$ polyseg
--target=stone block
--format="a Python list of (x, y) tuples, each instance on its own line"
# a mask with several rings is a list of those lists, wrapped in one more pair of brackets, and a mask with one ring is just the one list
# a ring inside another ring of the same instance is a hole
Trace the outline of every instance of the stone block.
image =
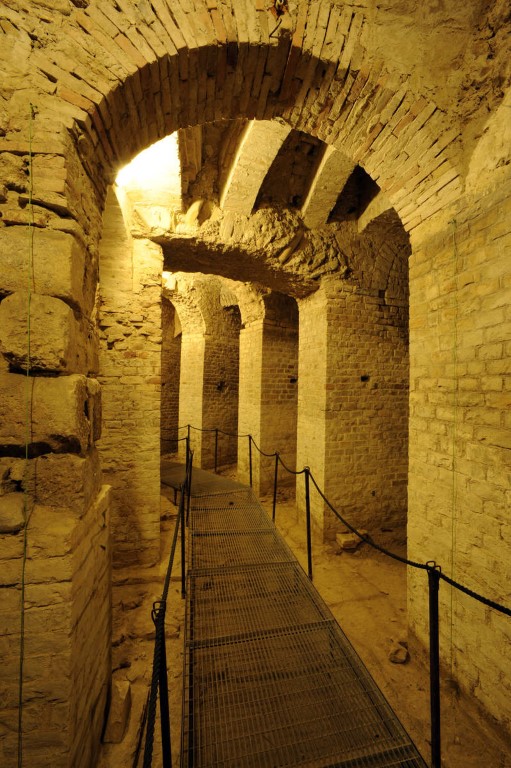
[[(353, 551), (357, 549), (359, 545), (363, 543), (362, 539), (354, 533), (350, 531), (343, 533), (337, 533), (335, 538), (338, 545), (342, 551)], [(368, 537), (368, 531), (364, 529), (359, 529), (359, 533), (363, 536)]]
[(27, 437), (26, 415), (28, 401), (30, 405), (30, 421), (28, 453), (33, 456), (45, 453), (68, 453), (85, 454), (90, 443), (90, 424), (86, 414), (88, 396), (86, 376), (74, 375), (52, 378), (30, 378), (17, 374), (0, 374), (0, 451), (19, 457), (24, 456)]
[(73, 508), (78, 515), (82, 515), (96, 497), (101, 487), (101, 470), (97, 450), (93, 449), (84, 457), (71, 454), (48, 454), (39, 457), (32, 463), (33, 467), (34, 492), (37, 503), (52, 507), (60, 507), (64, 506)]
[(114, 679), (112, 684), (110, 705), (105, 733), (103, 740), (107, 743), (120, 743), (123, 739), (129, 720), (131, 709), (131, 684), (126, 680)]
[(30, 326), (28, 320), (27, 296), (19, 292), (10, 295), (0, 303), (0, 350), (6, 359), (14, 368), (26, 370), (28, 364), (31, 370), (42, 370), (52, 372), (85, 373), (93, 366), (93, 349), (86, 333), (82, 332), (81, 324), (77, 321), (71, 308), (61, 300), (52, 297), (33, 294), (30, 303)]
[(75, 237), (67, 233), (49, 229), (21, 227), (0, 228), (0, 263), (2, 263), (2, 291), (9, 293), (26, 290), (29, 274), (30, 254), (30, 237), (33, 237), (32, 288), (35, 293), (59, 298), (70, 304), (79, 308), (86, 314), (91, 311), (94, 301), (95, 278), (86, 267), (85, 252)]
[(18, 493), (10, 493), (0, 497), (0, 533), (17, 533), (24, 527), (26, 500), (24, 494)]
[(102, 411), (101, 386), (96, 379), (88, 378), (87, 381), (87, 387), (88, 399), (87, 404), (88, 416), (91, 428), (91, 439), (93, 443), (100, 439), (101, 435), (102, 421)]
[[(74, 549), (74, 534), (78, 521), (78, 517), (73, 509), (63, 508), (58, 508), (35, 505), (30, 518), (29, 529), (29, 535), (27, 541), (27, 554), (30, 559), (64, 557), (71, 555)], [(47, 565), (50, 573), (52, 568), (50, 560)]]
[(25, 465), (26, 463), (24, 459), (18, 459), (11, 457), (0, 457), (0, 496), (4, 494), (10, 493), (22, 490), (22, 482), (25, 472)]
[(408, 645), (407, 641), (393, 641), (390, 648), (388, 656), (390, 662), (397, 664), (403, 664), (407, 662), (410, 658), (408, 649)]

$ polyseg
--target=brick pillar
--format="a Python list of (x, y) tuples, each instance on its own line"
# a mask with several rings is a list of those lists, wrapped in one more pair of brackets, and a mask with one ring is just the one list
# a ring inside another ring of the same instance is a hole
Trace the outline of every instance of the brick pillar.
[(162, 378), (161, 401), (161, 454), (176, 453), (178, 448), (177, 440), (180, 436), (178, 431), (179, 421), (179, 390), (181, 355), (181, 344), (182, 338), (180, 320), (171, 302), (163, 298), (162, 305)]
[[(296, 457), (297, 369), (298, 334), (293, 311), (288, 299), (265, 297), (266, 318), (256, 320), (242, 330), (240, 336), (240, 402), (239, 429), (241, 434), (251, 434), (260, 449), (266, 453), (279, 452), (287, 466), (294, 469)], [(265, 493), (273, 487), (274, 459), (265, 457), (253, 446), (252, 452), (253, 486), (258, 493)], [(249, 483), (248, 449), (248, 440), (243, 436), (238, 443), (238, 471), (241, 481)], [(281, 469), (280, 473), (283, 479), (286, 475)]]
[[(192, 425), (190, 436), (191, 447), (194, 452), (194, 466), (209, 469), (214, 468), (215, 458), (215, 428), (219, 428), (217, 453), (218, 467), (236, 462), (236, 438), (231, 436), (237, 434), (238, 382), (238, 336), (212, 337), (201, 334), (184, 334), (182, 341), (182, 355), (180, 389), (179, 425)], [(184, 461), (185, 453), (185, 442), (179, 442), (179, 455)], [(186, 432), (181, 430), (180, 437), (185, 436)]]
[[(374, 532), (383, 526), (404, 527), (406, 519), (407, 432), (408, 365), (406, 308), (397, 304), (390, 306), (381, 297), (359, 293), (332, 282), (326, 284), (315, 294), (300, 302), (300, 341), (298, 439), (298, 467), (308, 466), (329, 500), (350, 523)], [(325, 538), (332, 538), (342, 526), (313, 491), (313, 512), (316, 525), (321, 529)], [(299, 504), (303, 509), (303, 483), (300, 477), (297, 486)]]
[(112, 512), (113, 552), (114, 566), (119, 567), (138, 563), (151, 564), (159, 558), (160, 508), (161, 291), (162, 256), (160, 247), (142, 239), (133, 239), (127, 234), (122, 214), (114, 194), (110, 191), (105, 212), (103, 237), (100, 248), (100, 379), (103, 395), (103, 432), (99, 445), (104, 475), (112, 486), (114, 506)]
[[(201, 331), (193, 333), (183, 330), (181, 350), (180, 384), (179, 391), (179, 426), (189, 425), (193, 427), (190, 433), (190, 446), (194, 453), (193, 464), (197, 467), (203, 467), (203, 435), (202, 430), (204, 423), (203, 400), (206, 347), (205, 334)], [(184, 462), (186, 454), (185, 443), (180, 441), (178, 450), (180, 458)], [(181, 429), (179, 436), (184, 437), (187, 433)]]

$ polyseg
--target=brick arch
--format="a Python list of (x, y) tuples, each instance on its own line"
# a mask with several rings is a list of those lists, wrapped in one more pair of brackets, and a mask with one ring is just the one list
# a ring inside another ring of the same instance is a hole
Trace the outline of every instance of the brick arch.
[(364, 14), (353, 9), (301, 4), (288, 20), (292, 35), (268, 36), (269, 13), (248, 6), (243, 16), (236, 5), (198, 8), (192, 14), (162, 2), (131, 7), (124, 14), (107, 4), (74, 10), (50, 48), (39, 48), (30, 60), (39, 82), (52, 84), (52, 95), (41, 97), (41, 114), (47, 110), (46, 125), (71, 131), (90, 178), (100, 190), (111, 173), (146, 146), (179, 128), (215, 120), (245, 117), (269, 120), (279, 116), (293, 128), (312, 134), (342, 150), (353, 161), (361, 164), (387, 194), (408, 230), (455, 199), (461, 189), (457, 164), (457, 129), (451, 129), (442, 110), (414, 89), (407, 75), (393, 73), (363, 45)]

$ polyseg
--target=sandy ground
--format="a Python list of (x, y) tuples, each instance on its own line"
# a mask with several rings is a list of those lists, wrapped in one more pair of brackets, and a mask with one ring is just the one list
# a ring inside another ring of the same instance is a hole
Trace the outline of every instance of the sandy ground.
[[(313, 582), (427, 762), (430, 758), (429, 731), (429, 681), (426, 655), (422, 649), (410, 646), (410, 657), (406, 663), (391, 663), (388, 655), (397, 642), (407, 643), (406, 616), (406, 568), (363, 543), (355, 552), (340, 552), (339, 547), (315, 540), (313, 544)], [(138, 571), (135, 580), (132, 572), (117, 571), (114, 575), (114, 636), (113, 659), (114, 678), (127, 679), (131, 684), (132, 706), (128, 727), (121, 743), (103, 745), (97, 768), (121, 768), (143, 764), (143, 743), (137, 764), (135, 758), (140, 740), (140, 726), (151, 676), (153, 624), (150, 618), (152, 602), (160, 596), (175, 519), (172, 491), (164, 489), (162, 501), (162, 561), (158, 567)], [(494, 728), (481, 717), (470, 701), (451, 686), (444, 683), (442, 693), (442, 768), (511, 768), (511, 743), (506, 743)], [(172, 738), (173, 766), (179, 766), (183, 657), (184, 601), (181, 597), (180, 560), (178, 546), (170, 588), (166, 620)], [(305, 526), (299, 522), (291, 491), (284, 489), (279, 491), (276, 524), (304, 568), (307, 562)], [(405, 543), (389, 533), (378, 542), (400, 554), (405, 554)], [(158, 768), (162, 765), (157, 724), (152, 765)], [(262, 499), (266, 509), (271, 513), (271, 498)]]

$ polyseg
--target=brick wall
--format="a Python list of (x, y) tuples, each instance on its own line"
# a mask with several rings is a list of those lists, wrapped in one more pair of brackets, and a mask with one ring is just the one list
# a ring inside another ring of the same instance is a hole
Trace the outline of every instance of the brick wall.
[[(406, 507), (408, 384), (407, 309), (397, 300), (387, 303), (384, 298), (331, 283), (300, 304), (299, 437), (298, 466), (308, 465), (329, 500), (350, 523), (376, 532), (383, 526), (404, 530), (406, 523)], [(341, 525), (316, 497), (314, 507), (317, 522), (323, 526), (324, 537), (331, 538)]]
[[(510, 603), (509, 571), (510, 509), (511, 389), (511, 334), (509, 246), (511, 242), (509, 222), (511, 184), (507, 182), (490, 194), (464, 200), (456, 219), (437, 235), (429, 235), (426, 228), (415, 245), (410, 265), (411, 319), (410, 342), (411, 379), (410, 410), (409, 553), (413, 559), (438, 561), (447, 575), (496, 600)], [(441, 641), (444, 664), (466, 690), (508, 728), (511, 717), (509, 676), (511, 621), (441, 584)], [(409, 571), (409, 625), (422, 642), (427, 642), (427, 593), (425, 575)]]

